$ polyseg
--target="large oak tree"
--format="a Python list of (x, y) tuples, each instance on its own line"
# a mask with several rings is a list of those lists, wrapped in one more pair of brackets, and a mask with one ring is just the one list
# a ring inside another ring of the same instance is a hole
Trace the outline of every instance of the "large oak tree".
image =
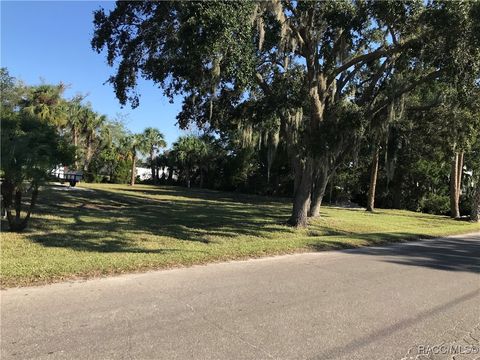
[[(184, 96), (183, 110), (178, 118), (180, 125), (186, 127), (191, 121), (217, 129), (243, 128), (248, 133), (254, 129), (267, 130), (288, 148), (294, 173), (294, 199), (290, 223), (295, 226), (306, 226), (308, 214), (317, 215), (328, 178), (343, 158), (349, 154), (365, 125), (398, 97), (422, 83), (445, 75), (475, 40), (474, 23), (468, 19), (478, 16), (478, 4), (425, 3), (421, 1), (368, 1), (300, 2), (275, 0), (266, 2), (118, 2), (113, 12), (98, 10), (95, 14), (95, 32), (91, 45), (98, 53), (105, 49), (108, 63), (116, 68), (116, 73), (109, 79), (120, 102), (138, 106), (139, 96), (135, 91), (139, 75), (156, 82), (170, 98), (179, 94)], [(393, 91), (385, 92), (385, 84), (400, 69), (409, 71), (410, 76)], [(451, 35), (463, 30), (467, 40), (460, 42)]]

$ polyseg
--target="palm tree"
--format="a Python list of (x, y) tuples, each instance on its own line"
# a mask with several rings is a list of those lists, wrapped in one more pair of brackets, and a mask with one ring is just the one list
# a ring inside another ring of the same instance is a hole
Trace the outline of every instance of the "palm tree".
[(193, 135), (187, 135), (179, 138), (175, 144), (174, 142), (172, 153), (177, 162), (184, 171), (187, 185), (190, 189), (192, 175), (195, 169), (200, 169), (201, 173), (201, 182), (203, 182), (203, 177), (202, 173), (205, 159), (208, 152), (208, 146), (205, 141)]
[[(84, 97), (77, 96), (70, 102), (66, 103), (66, 110), (68, 118), (67, 119), (68, 127), (70, 128), (73, 144), (77, 152), (79, 144), (79, 140), (80, 132), (82, 124), (82, 114), (84, 110), (82, 106), (81, 101)], [(78, 159), (76, 154), (74, 164), (76, 169), (78, 169)]]
[(161, 148), (166, 147), (166, 143), (164, 139), (164, 136), (157, 128), (147, 127), (142, 134), (142, 150), (149, 154), (149, 160), (151, 167), (152, 180), (154, 184), (157, 183), (156, 168), (156, 161), (155, 163), (156, 152)]
[(130, 185), (133, 186), (135, 185), (136, 173), (137, 151), (142, 147), (143, 141), (141, 134), (133, 134), (126, 137), (123, 142), (122, 147), (126, 149), (127, 155), (131, 160), (131, 170)]
[(66, 114), (64, 110), (62, 95), (65, 89), (64, 84), (54, 85), (48, 85), (45, 84), (29, 88), (27, 95), (20, 104), (23, 112), (36, 117), (53, 125), (60, 127), (64, 126), (67, 120)]
[(94, 150), (96, 136), (97, 132), (101, 126), (105, 123), (106, 119), (106, 115), (101, 115), (95, 112), (89, 107), (85, 107), (84, 112), (82, 117), (83, 133), (85, 137), (86, 152), (84, 162), (84, 170), (87, 170), (90, 163), (94, 154)]

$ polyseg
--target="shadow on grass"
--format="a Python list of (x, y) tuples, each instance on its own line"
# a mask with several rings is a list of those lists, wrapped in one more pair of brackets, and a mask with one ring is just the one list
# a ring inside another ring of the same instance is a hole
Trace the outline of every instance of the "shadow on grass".
[[(47, 247), (70, 248), (75, 250), (105, 253), (120, 252), (154, 254), (195, 251), (183, 248), (155, 248), (155, 243), (147, 239), (148, 246), (141, 246), (143, 238), (151, 235), (168, 237), (174, 240), (210, 244), (217, 238), (234, 241), (239, 235), (265, 237), (273, 232), (280, 237), (296, 236), (296, 230), (281, 225), (289, 215), (290, 205), (283, 200), (277, 201), (267, 198), (265, 202), (261, 197), (238, 195), (196, 189), (139, 187), (116, 189), (120, 192), (97, 189), (93, 191), (48, 189), (42, 192), (38, 210), (45, 217), (33, 219), (31, 227), (36, 230), (25, 233), (28, 239)], [(479, 272), (480, 244), (473, 240), (453, 240), (445, 239), (432, 245), (428, 242), (397, 246), (356, 249), (356, 253), (381, 256), (384, 260), (405, 265), (425, 266), (438, 269)], [(361, 245), (381, 245), (386, 243), (427, 238), (422, 234), (414, 234), (405, 232), (349, 233), (316, 224), (305, 233), (311, 240), (308, 246), (316, 252), (331, 249), (346, 249)], [(416, 217), (413, 215), (399, 214), (403, 216)], [(385, 215), (400, 216), (386, 212)]]
[(165, 186), (160, 188), (151, 187), (147, 188), (134, 188), (136, 187), (123, 188), (122, 191), (129, 192), (136, 194), (140, 193), (147, 194), (150, 196), (179, 196), (203, 201), (207, 199), (211, 201), (228, 203), (237, 202), (245, 204), (258, 204), (272, 206), (272, 205), (285, 204), (290, 206), (290, 199), (278, 197), (274, 198), (266, 196), (261, 196), (246, 194), (232, 192), (230, 193), (206, 189), (192, 188), (188, 189), (183, 187), (175, 186)]
[[(82, 251), (103, 252), (159, 253), (177, 251), (173, 249), (151, 249), (139, 247), (138, 243), (144, 236), (153, 235), (169, 237), (175, 240), (197, 242), (207, 244), (211, 243), (211, 238), (218, 237), (225, 239), (233, 238), (240, 235), (257, 236), (273, 231), (294, 232), (290, 228), (278, 226), (287, 216), (288, 208), (281, 202), (269, 202), (263, 203), (256, 197), (246, 197), (246, 201), (241, 197), (228, 197), (224, 194), (211, 191), (196, 190), (141, 188), (122, 188), (120, 193), (97, 189), (93, 191), (74, 190), (64, 191), (47, 187), (42, 193), (37, 212), (46, 215), (52, 215), (57, 218), (44, 219), (40, 218), (33, 219), (31, 226), (35, 231), (25, 234), (29, 239), (44, 246), (51, 247), (64, 247)], [(142, 193), (148, 196), (162, 196), (165, 198), (145, 197)], [(171, 201), (166, 195), (179, 198)], [(203, 200), (189, 200), (190, 198)]]

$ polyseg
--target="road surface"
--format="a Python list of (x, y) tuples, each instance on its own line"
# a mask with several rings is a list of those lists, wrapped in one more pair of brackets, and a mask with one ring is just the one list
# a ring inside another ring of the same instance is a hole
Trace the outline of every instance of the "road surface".
[(1, 292), (1, 360), (34, 358), (51, 359), (346, 359), (455, 359), (478, 359), (480, 343), (480, 233), (454, 237), (380, 247), (330, 252), (309, 253), (154, 272), (37, 287), (12, 289)]

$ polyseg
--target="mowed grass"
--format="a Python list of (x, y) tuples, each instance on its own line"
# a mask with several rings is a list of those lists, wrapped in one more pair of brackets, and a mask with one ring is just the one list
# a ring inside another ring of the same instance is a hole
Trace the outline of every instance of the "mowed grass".
[[(37, 210), (27, 231), (17, 234), (3, 231), (1, 241), (1, 278), (3, 287), (21, 286), (51, 282), (74, 278), (81, 278), (226, 260), (305, 251), (315, 251), (372, 245), (387, 242), (478, 231), (480, 225), (438, 216), (395, 210), (380, 210), (373, 214), (364, 211), (324, 207), (320, 218), (312, 221), (308, 228), (298, 230), (284, 225), (291, 208), (290, 202), (285, 200), (195, 189), (138, 185), (134, 186), (103, 184), (80, 184), (79, 188), (71, 189), (59, 186), (47, 186), (42, 189)], [(1, 229), (7, 229), (4, 221)]]

